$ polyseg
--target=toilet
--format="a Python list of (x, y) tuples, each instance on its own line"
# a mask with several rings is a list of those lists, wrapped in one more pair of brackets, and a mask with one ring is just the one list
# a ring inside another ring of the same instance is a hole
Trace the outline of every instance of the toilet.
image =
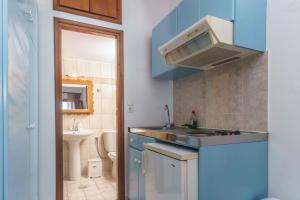
[(104, 131), (103, 134), (103, 139), (104, 147), (106, 151), (108, 156), (111, 160), (113, 164), (112, 169), (112, 175), (115, 179), (116, 178), (117, 166), (116, 162), (117, 158), (116, 151), (116, 131), (114, 130), (110, 130), (112, 131)]

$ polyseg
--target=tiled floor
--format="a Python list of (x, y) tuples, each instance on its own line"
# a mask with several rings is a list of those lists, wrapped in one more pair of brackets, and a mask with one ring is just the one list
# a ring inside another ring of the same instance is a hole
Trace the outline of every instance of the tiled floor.
[(108, 178), (100, 177), (102, 178), (97, 178), (93, 179), (83, 178), (79, 181), (64, 181), (64, 200), (115, 200), (117, 199), (117, 195), (116, 181), (112, 178)]

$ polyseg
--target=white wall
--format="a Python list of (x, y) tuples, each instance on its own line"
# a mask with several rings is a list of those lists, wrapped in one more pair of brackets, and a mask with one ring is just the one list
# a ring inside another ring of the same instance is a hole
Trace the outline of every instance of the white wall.
[(269, 115), (270, 146), (269, 149), (269, 189), (270, 196), (274, 196), (284, 200), (299, 200), (300, 198), (300, 116), (300, 73), (299, 60), (300, 52), (299, 48), (300, 40), (300, 0), (268, 0), (268, 34), (269, 62)]
[(39, 56), (40, 60), (39, 65), (39, 120), (39, 126), (40, 130), (39, 143), (40, 147), (39, 152), (40, 196), (39, 200), (55, 200), (55, 129), (54, 106), (54, 87), (53, 24), (53, 18), (54, 16), (97, 25), (124, 30), (125, 38), (125, 105), (132, 102), (136, 105), (134, 114), (125, 114), (125, 127), (130, 126), (144, 126), (157, 125), (161, 124), (164, 119), (163, 112), (163, 105), (168, 103), (172, 109), (172, 82), (158, 81), (151, 79), (150, 56), (150, 39), (152, 27), (160, 21), (170, 10), (176, 6), (179, 0), (123, 0), (123, 17), (124, 21), (122, 26), (85, 18), (73, 15), (52, 11), (52, 0), (39, 0), (39, 33), (40, 37), (39, 52)]

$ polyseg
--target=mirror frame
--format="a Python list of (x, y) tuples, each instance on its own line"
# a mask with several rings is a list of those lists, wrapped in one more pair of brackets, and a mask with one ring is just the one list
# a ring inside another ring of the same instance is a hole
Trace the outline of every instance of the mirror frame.
[(62, 87), (64, 83), (65, 84), (69, 84), (86, 85), (87, 87), (87, 102), (88, 108), (86, 109), (81, 109), (67, 110), (63, 110), (63, 114), (92, 114), (94, 113), (94, 109), (93, 92), (93, 82), (90, 80), (72, 79), (68, 79), (64, 78), (62, 81)]

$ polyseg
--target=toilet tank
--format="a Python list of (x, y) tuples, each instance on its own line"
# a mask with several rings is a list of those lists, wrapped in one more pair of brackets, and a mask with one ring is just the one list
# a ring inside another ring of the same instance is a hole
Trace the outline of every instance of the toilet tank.
[(112, 130), (108, 131), (104, 131), (103, 134), (104, 134), (103, 137), (104, 147), (107, 152), (116, 152), (116, 132), (115, 130)]

